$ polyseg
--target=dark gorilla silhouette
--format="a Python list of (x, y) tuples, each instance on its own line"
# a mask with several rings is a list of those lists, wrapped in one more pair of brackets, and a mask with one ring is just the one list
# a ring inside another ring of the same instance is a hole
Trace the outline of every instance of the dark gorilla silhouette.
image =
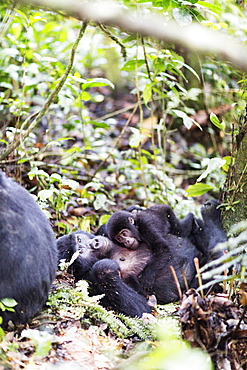
[(0, 171), (0, 300), (4, 298), (12, 298), (16, 300), (18, 304), (14, 307), (15, 312), (4, 311), (0, 311), (0, 315), (3, 319), (3, 326), (5, 329), (10, 328), (21, 323), (25, 323), (37, 313), (46, 301), (48, 293), (55, 275), (57, 266), (57, 249), (54, 236), (49, 223), (44, 214), (36, 203), (32, 196), (22, 187), (7, 177)]

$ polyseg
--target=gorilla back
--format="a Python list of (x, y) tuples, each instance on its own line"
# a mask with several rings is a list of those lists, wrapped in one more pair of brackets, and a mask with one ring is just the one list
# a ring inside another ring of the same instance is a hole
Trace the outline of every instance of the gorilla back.
[(54, 236), (48, 221), (30, 194), (22, 187), (7, 177), (0, 171), (0, 300), (4, 298), (14, 298), (18, 303), (14, 308), (15, 312), (4, 311), (0, 311), (0, 315), (3, 319), (3, 326), (6, 330), (10, 321), (15, 325), (26, 322), (36, 314), (45, 302), (52, 282), (55, 276), (57, 264), (57, 250)]

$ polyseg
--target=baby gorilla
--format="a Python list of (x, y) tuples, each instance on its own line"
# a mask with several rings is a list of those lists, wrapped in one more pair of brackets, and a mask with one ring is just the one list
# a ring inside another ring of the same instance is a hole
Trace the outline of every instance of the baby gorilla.
[(227, 240), (221, 224), (220, 211), (218, 208), (219, 202), (215, 201), (211, 201), (202, 206), (202, 211), (203, 221), (195, 218), (193, 214), (189, 213), (182, 221), (178, 220), (170, 207), (166, 205), (157, 205), (144, 210), (137, 208), (137, 210), (132, 208), (130, 212), (123, 211), (117, 212), (110, 218), (104, 229), (104, 235), (108, 236), (114, 243), (118, 243), (126, 248), (134, 248), (136, 251), (136, 258), (138, 258), (139, 248), (146, 248), (150, 253), (145, 265), (140, 270), (132, 271), (131, 280), (125, 281), (139, 292), (145, 295), (150, 295), (155, 294), (158, 303), (165, 304), (179, 299), (178, 289), (170, 267), (172, 266), (176, 274), (182, 292), (186, 290), (186, 284), (190, 287), (197, 287), (198, 285), (194, 263), (194, 258), (197, 257), (201, 266), (213, 259), (217, 257), (212, 251), (214, 247), (218, 242)]
[(90, 283), (90, 294), (97, 295), (104, 293), (105, 295), (99, 302), (108, 309), (112, 309), (119, 313), (123, 313), (132, 317), (141, 317), (144, 312), (151, 312), (151, 309), (147, 302), (146, 298), (138, 293), (124, 282), (121, 275), (125, 271), (122, 265), (123, 271), (120, 269), (120, 265), (114, 258), (118, 259), (122, 248), (115, 245), (108, 238), (101, 236), (94, 236), (83, 231), (77, 231), (67, 235), (58, 238), (57, 243), (59, 254), (59, 260), (73, 261), (67, 270), (74, 275), (76, 280), (85, 279)]
[(95, 294), (105, 294), (101, 300), (101, 304), (109, 309), (112, 309), (117, 312), (133, 317), (141, 317), (144, 312), (149, 313), (151, 312), (151, 308), (148, 304), (146, 298), (142, 295), (138, 294), (135, 290), (125, 283), (121, 276), (121, 272), (119, 264), (114, 260), (105, 258), (95, 263), (92, 268), (90, 277), (93, 284)]
[(3, 319), (3, 326), (5, 329), (10, 328), (21, 323), (25, 323), (37, 313), (46, 301), (49, 289), (55, 276), (57, 261), (57, 250), (54, 236), (49, 223), (44, 214), (40, 209), (30, 194), (23, 188), (0, 172), (0, 300), (4, 298), (12, 298), (16, 300), (18, 304), (14, 307), (14, 312), (6, 311), (0, 311), (0, 315)]

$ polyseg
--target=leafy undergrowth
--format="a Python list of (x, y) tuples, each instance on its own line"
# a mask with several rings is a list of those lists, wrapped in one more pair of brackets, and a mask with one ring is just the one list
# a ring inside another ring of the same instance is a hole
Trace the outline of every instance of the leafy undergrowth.
[[(52, 364), (56, 364), (64, 368), (77, 364), (85, 369), (110, 369), (129, 355), (128, 354), (137, 344), (144, 343), (141, 348), (147, 352), (156, 344), (157, 336), (155, 327), (160, 319), (148, 314), (142, 319), (137, 319), (115, 314), (111, 311), (108, 311), (98, 304), (99, 297), (89, 297), (87, 290), (87, 282), (83, 281), (75, 284), (70, 275), (59, 273), (55, 282), (47, 303), (40, 316), (33, 319), (29, 326), (21, 326), (14, 332), (7, 333), (0, 345), (0, 363), (4, 369), (19, 369), (23, 368), (32, 369), (49, 369)], [(162, 310), (162, 315), (157, 312), (157, 316), (163, 317), (166, 311)]]
[[(203, 370), (211, 370), (209, 357), (197, 349), (193, 350), (184, 342), (180, 338), (180, 332), (178, 320), (178, 305), (172, 304), (157, 307), (153, 315), (149, 314), (144, 315), (142, 319), (137, 319), (115, 314), (111, 311), (106, 310), (98, 304), (99, 297), (89, 297), (87, 290), (87, 284), (84, 280), (76, 284), (69, 274), (59, 273), (52, 289), (46, 306), (38, 317), (34, 318), (30, 324), (18, 327), (16, 331), (7, 333), (0, 344), (0, 369), (42, 369), (46, 370), (59, 369), (89, 370), (104, 369), (148, 369), (176, 369), (181, 368), (190, 370), (194, 362)], [(186, 356), (186, 367), (184, 367), (184, 356)]]

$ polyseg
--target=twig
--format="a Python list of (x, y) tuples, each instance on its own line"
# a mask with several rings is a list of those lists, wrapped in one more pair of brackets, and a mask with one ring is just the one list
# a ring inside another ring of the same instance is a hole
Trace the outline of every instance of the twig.
[(127, 58), (127, 54), (125, 46), (124, 46), (118, 38), (114, 35), (101, 23), (99, 23), (99, 28), (109, 37), (118, 45), (120, 46), (121, 50), (122, 57), (123, 57), (125, 61)]
[[(202, 280), (200, 272), (199, 261), (197, 257), (195, 257), (194, 260), (194, 262), (198, 278), (199, 287), (202, 287)], [(202, 298), (204, 298), (204, 294), (203, 290), (201, 290), (201, 294)]]
[(170, 268), (175, 282), (177, 287), (178, 293), (181, 301), (182, 297), (182, 293), (179, 281), (178, 280), (176, 273), (172, 265), (170, 265)]
[(189, 288), (187, 278), (185, 271), (186, 270), (182, 270), (182, 273), (183, 277), (186, 290), (187, 292)]
[[(41, 109), (37, 112), (28, 117), (23, 123), (20, 130), (27, 130), (22, 133), (20, 133), (19, 137), (14, 140), (0, 156), (0, 161), (4, 159), (17, 148), (20, 143), (30, 134), (41, 119), (46, 113), (50, 106), (57, 96), (59, 92), (62, 88), (73, 66), (74, 59), (76, 50), (79, 43), (85, 32), (88, 22), (83, 22), (83, 23), (78, 36), (72, 48), (69, 63), (67, 66), (64, 74), (53, 91), (51, 93)], [(35, 119), (32, 121), (33, 117)]]

